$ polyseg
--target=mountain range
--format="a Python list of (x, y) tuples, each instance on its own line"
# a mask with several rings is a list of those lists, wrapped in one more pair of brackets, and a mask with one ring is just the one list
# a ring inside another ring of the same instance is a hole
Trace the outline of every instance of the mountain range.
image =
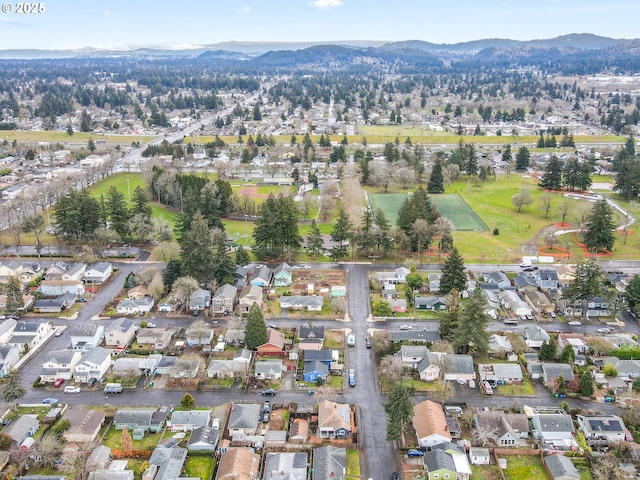
[(499, 51), (512, 50), (520, 51), (534, 49), (592, 50), (640, 44), (640, 39), (617, 39), (582, 33), (565, 35), (553, 38), (522, 41), (496, 38), (486, 39), (450, 44), (439, 44), (418, 40), (392, 42), (359, 40), (353, 41), (319, 42), (226, 42), (204, 45), (185, 45), (173, 47), (159, 46), (151, 46), (136, 48), (108, 49), (86, 48), (71, 50), (23, 49), (0, 50), (0, 59), (70, 58), (87, 57), (176, 57), (195, 58), (207, 52), (215, 52), (215, 56), (230, 59), (244, 60), (270, 53), (272, 55), (282, 54), (291, 57), (290, 53), (324, 45), (331, 45), (343, 47), (359, 52), (367, 52), (375, 55), (378, 52), (394, 53), (424, 51), (432, 54), (437, 57), (446, 57), (452, 55), (472, 56), (483, 50), (494, 49)]

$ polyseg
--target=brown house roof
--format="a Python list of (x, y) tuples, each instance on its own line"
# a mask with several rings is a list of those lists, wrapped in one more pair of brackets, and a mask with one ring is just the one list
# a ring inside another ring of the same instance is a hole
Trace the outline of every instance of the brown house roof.
[(306, 439), (309, 437), (308, 430), (308, 421), (305, 419), (294, 419), (291, 426), (290, 431), (290, 438), (296, 437), (300, 437)]
[(260, 460), (260, 456), (252, 452), (251, 449), (244, 447), (230, 447), (222, 456), (220, 460), (216, 480), (251, 480), (257, 478), (259, 469)]
[(448, 428), (445, 416), (441, 405), (429, 400), (414, 405), (414, 413), (413, 422), (417, 435), (418, 439), (425, 438), (434, 435), (439, 435), (451, 439), (451, 434)]
[(268, 337), (266, 343), (258, 347), (258, 351), (272, 348), (283, 350), (285, 342), (285, 338), (284, 334), (272, 328), (268, 328), (267, 333)]

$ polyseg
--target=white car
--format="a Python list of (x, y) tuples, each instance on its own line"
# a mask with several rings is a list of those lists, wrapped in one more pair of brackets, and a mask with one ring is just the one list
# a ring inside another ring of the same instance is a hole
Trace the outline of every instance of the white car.
[(147, 328), (155, 328), (157, 325), (154, 323), (147, 323)]
[(578, 326), (582, 325), (581, 321), (573, 320), (568, 322), (568, 325), (573, 326)]
[(62, 335), (64, 331), (64, 329), (62, 328), (57, 328), (53, 335), (57, 337)]
[(602, 327), (598, 329), (598, 333), (605, 334), (611, 333), (611, 329), (607, 327)]
[(407, 325), (405, 324), (400, 326), (400, 330), (412, 330), (413, 327), (411, 325)]
[(74, 394), (75, 393), (79, 393), (81, 392), (81, 388), (77, 386), (66, 386), (64, 389), (64, 393)]

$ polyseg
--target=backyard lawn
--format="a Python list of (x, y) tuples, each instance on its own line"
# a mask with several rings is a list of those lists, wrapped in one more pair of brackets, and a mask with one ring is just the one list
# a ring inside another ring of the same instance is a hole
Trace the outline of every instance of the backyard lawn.
[(214, 472), (216, 461), (212, 456), (198, 455), (189, 455), (185, 463), (184, 472), (185, 477), (198, 478), (198, 477), (202, 480), (210, 480)]
[[(162, 437), (162, 433), (146, 433), (142, 440), (132, 440), (133, 450), (153, 450), (161, 439)], [(117, 430), (113, 427), (111, 427), (105, 436), (102, 443), (113, 450), (122, 450), (122, 430)], [(133, 434), (130, 430), (128, 434)]]
[(510, 480), (551, 480), (541, 464), (541, 459), (537, 456), (513, 455), (504, 457), (507, 459), (506, 479)]
[(360, 465), (359, 457), (359, 453), (357, 449), (347, 449), (347, 459), (346, 478), (354, 480), (361, 478)]

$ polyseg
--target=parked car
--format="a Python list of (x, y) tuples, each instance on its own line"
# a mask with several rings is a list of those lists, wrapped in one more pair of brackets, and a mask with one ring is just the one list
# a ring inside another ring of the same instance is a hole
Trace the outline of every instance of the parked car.
[(155, 328), (158, 326), (154, 323), (149, 323), (148, 321), (147, 326), (147, 328)]
[(266, 389), (261, 392), (262, 397), (263, 396), (274, 396), (276, 393), (277, 392), (273, 389)]
[(62, 335), (64, 331), (64, 328), (60, 327), (61, 328), (57, 328), (53, 335), (57, 337)]
[(398, 472), (393, 472), (391, 478), (393, 480), (400, 480), (400, 476)]
[(605, 334), (611, 333), (611, 329), (607, 327), (600, 327), (602, 328), (598, 328), (598, 333)]
[(270, 405), (270, 401), (266, 400), (265, 399), (263, 406), (263, 413), (270, 413), (271, 409)]
[(349, 334), (347, 337), (347, 345), (350, 346), (355, 346), (355, 337), (353, 334)]
[(48, 397), (42, 400), (43, 405), (44, 404), (48, 404), (51, 405), (59, 403), (58, 399), (53, 397)]
[(411, 330), (413, 327), (410, 325), (404, 324), (400, 326), (400, 330)]
[(493, 389), (489, 382), (487, 381), (483, 381), (482, 386), (483, 391), (488, 395), (493, 395)]
[(416, 449), (409, 449), (407, 453), (408, 457), (421, 457), (425, 454), (424, 453), (422, 450)]
[(214, 428), (219, 429), (220, 425), (220, 419), (218, 418), (214, 418), (211, 425), (213, 429)]
[(356, 385), (355, 373), (355, 369), (350, 369), (349, 372), (349, 386), (351, 387), (355, 387)]
[(453, 415), (462, 415), (463, 413), (463, 411), (461, 407), (457, 406), (445, 406), (445, 409), (446, 413)]
[(581, 321), (573, 320), (568, 322), (568, 325), (573, 326), (578, 326), (582, 325)]
[(66, 386), (64, 389), (64, 393), (72, 394), (81, 392), (81, 388), (77, 386)]
[(61, 386), (64, 382), (65, 380), (62, 378), (57, 378), (54, 383), (54, 387), (57, 388)]
[(367, 337), (365, 340), (366, 349), (367, 348), (372, 348), (372, 344), (371, 339)]
[(91, 388), (95, 386), (98, 380), (95, 378), (93, 377), (88, 380), (87, 385), (90, 389)]

